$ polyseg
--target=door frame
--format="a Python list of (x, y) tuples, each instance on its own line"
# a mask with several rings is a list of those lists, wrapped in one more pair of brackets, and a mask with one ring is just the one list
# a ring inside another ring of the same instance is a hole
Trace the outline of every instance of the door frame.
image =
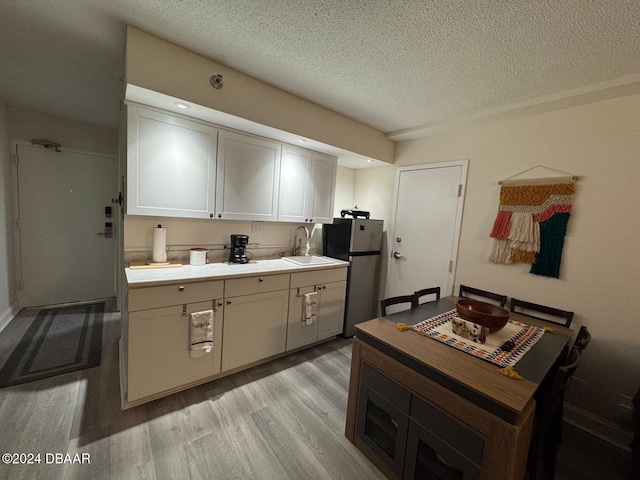
[[(463, 212), (464, 202), (466, 195), (466, 188), (468, 180), (468, 169), (469, 159), (463, 159), (451, 161), (430, 163), (397, 167), (395, 179), (394, 192), (391, 215), (391, 225), (393, 230), (388, 238), (388, 254), (387, 261), (393, 258), (397, 207), (399, 194), (399, 185), (401, 173), (406, 171), (453, 167), (459, 166), (462, 167), (460, 195), (459, 193), (455, 225), (451, 261), (447, 288), (443, 288), (443, 296), (454, 294), (453, 290), (455, 283), (455, 275), (457, 268), (457, 261)], [(385, 284), (385, 297), (390, 290), (391, 274), (391, 266), (387, 265), (387, 276)]]
[[(17, 140), (11, 140), (11, 154), (12, 158), (11, 165), (12, 203), (13, 217), (12, 216), (14, 246), (15, 284), (17, 291), (17, 301), (19, 309), (23, 309), (22, 302), (22, 280), (21, 243), (19, 223), (20, 216), (19, 203), (18, 178), (18, 146), (25, 146), (44, 149), (44, 146), (40, 147), (27, 141)], [(113, 198), (111, 202), (113, 209), (117, 214), (112, 213), (114, 245), (113, 259), (114, 267), (114, 292), (119, 295), (118, 260), (122, 252), (122, 235), (119, 234), (123, 227), (122, 216), (120, 213), (120, 207), (117, 202), (117, 198)], [(119, 178), (119, 158), (117, 154), (112, 154), (61, 147), (59, 149), (64, 152), (93, 156), (111, 159), (114, 161), (114, 178), (115, 182), (114, 191), (115, 196), (120, 191)]]

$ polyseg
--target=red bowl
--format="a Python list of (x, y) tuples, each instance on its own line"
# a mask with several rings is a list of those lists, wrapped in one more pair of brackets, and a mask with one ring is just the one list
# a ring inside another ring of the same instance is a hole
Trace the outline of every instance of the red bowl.
[(492, 304), (471, 299), (464, 298), (458, 300), (456, 304), (456, 309), (460, 318), (480, 325), (489, 329), (489, 333), (495, 333), (504, 327), (510, 318), (510, 312), (503, 308)]

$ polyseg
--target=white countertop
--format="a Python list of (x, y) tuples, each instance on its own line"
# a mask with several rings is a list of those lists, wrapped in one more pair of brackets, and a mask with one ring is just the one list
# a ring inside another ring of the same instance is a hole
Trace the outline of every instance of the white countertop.
[(177, 282), (190, 282), (212, 280), (218, 280), (264, 274), (290, 273), (348, 266), (349, 262), (322, 256), (328, 263), (305, 265), (298, 265), (283, 259), (257, 260), (246, 264), (212, 263), (201, 266), (184, 265), (181, 267), (133, 270), (129, 268), (125, 269), (127, 283), (130, 288), (151, 286)]

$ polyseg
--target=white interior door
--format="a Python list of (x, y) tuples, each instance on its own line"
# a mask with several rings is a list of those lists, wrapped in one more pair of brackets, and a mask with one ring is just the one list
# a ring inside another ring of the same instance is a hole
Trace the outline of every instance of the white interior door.
[(111, 199), (115, 197), (115, 158), (66, 151), (58, 152), (41, 147), (26, 145), (17, 145), (18, 163), (17, 171), (19, 230), (19, 258), (21, 278), (20, 303), (22, 307), (49, 305), (115, 296), (114, 260), (115, 256), (114, 239), (104, 235), (106, 221), (116, 225), (119, 208), (113, 205), (111, 218), (106, 217), (105, 207), (111, 206)]
[(393, 223), (393, 235), (390, 239), (390, 257), (388, 270), (387, 296), (408, 295), (419, 289), (440, 286), (443, 297), (452, 293), (464, 195), (467, 167), (467, 161), (441, 163), (399, 168), (396, 178), (396, 193)]

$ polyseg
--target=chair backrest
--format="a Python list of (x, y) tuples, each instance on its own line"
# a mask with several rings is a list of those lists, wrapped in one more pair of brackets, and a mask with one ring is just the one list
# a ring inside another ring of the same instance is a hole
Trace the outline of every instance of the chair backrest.
[(507, 300), (507, 296), (471, 287), (464, 285), (460, 285), (459, 292), (459, 297), (474, 298), (474, 296), (478, 296), (495, 301), (497, 303), (502, 307), (506, 306)]
[(432, 288), (427, 288), (414, 292), (416, 306), (421, 303), (420, 302), (420, 298), (427, 295), (435, 295), (435, 299), (433, 300), (439, 300), (440, 298), (440, 287), (430, 287)]
[(581, 354), (579, 350), (575, 348), (572, 348), (563, 364), (559, 367), (555, 376), (553, 384), (551, 388), (552, 396), (557, 402), (561, 399), (569, 384), (569, 383), (579, 364)]
[(398, 304), (403, 303), (409, 303), (411, 308), (417, 306), (416, 299), (415, 295), (405, 295), (403, 296), (390, 297), (380, 301), (382, 315), (385, 316), (386, 314), (386, 307), (389, 306)]
[(588, 345), (591, 339), (591, 335), (586, 326), (582, 325), (580, 328), (578, 334), (574, 343), (573, 348), (578, 349), (581, 353)]
[(569, 353), (563, 364), (559, 366), (545, 395), (537, 399), (539, 408), (549, 414), (559, 407), (570, 381), (579, 364), (580, 358), (580, 351), (572, 347)]
[[(510, 311), (548, 322), (548, 323), (564, 325), (564, 326), (569, 327), (574, 316), (574, 312), (559, 309), (512, 298), (510, 306)], [(543, 314), (542, 316), (532, 314), (531, 312), (535, 312)]]

